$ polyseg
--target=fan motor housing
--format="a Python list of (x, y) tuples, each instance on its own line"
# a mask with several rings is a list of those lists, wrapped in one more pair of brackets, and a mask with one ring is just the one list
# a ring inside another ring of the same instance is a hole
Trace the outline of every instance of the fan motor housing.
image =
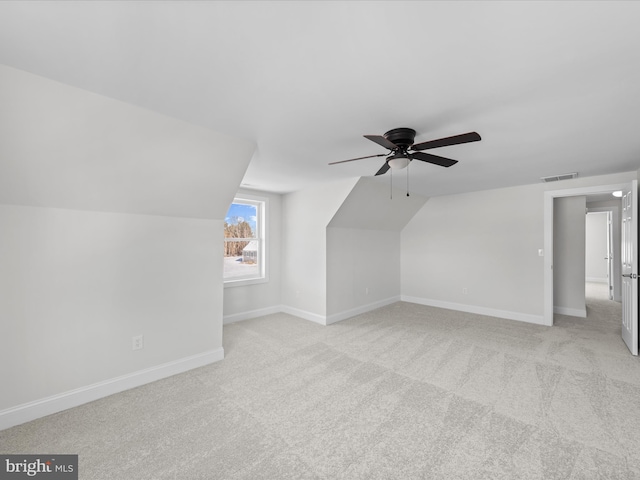
[(389, 131), (384, 134), (384, 137), (391, 142), (400, 147), (404, 147), (405, 149), (413, 145), (416, 133), (416, 131), (410, 128), (397, 128)]

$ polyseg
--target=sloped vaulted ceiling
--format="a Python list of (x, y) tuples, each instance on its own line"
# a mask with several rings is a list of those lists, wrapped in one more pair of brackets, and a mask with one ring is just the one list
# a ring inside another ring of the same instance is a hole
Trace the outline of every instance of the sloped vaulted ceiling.
[(328, 162), (385, 152), (361, 136), (403, 127), (416, 129), (418, 142), (473, 131), (482, 134), (481, 142), (437, 149), (437, 153), (461, 161), (451, 169), (418, 163), (412, 171), (412, 191), (427, 196), (537, 183), (540, 177), (577, 171), (581, 177), (638, 170), (640, 159), (640, 137), (637, 132), (640, 103), (640, 2), (618, 1), (518, 2), (488, 1), (257, 1), (182, 1), (0, 2), (0, 63), (236, 137), (252, 139), (258, 148), (243, 180), (254, 187), (276, 192), (289, 192), (340, 179), (372, 175), (381, 167), (381, 158), (328, 166)]
[(112, 99), (4, 66), (0, 66), (0, 136), (0, 203), (128, 213), (223, 219), (255, 150), (252, 142), (235, 138)]
[[(360, 178), (348, 196), (337, 211), (327, 226), (341, 228), (352, 228), (370, 230), (383, 230), (400, 232), (409, 221), (427, 201), (428, 198), (415, 194), (407, 196), (407, 191), (400, 188), (395, 188), (391, 191), (388, 184), (384, 186), (368, 178)], [(389, 197), (393, 195), (393, 201)]]

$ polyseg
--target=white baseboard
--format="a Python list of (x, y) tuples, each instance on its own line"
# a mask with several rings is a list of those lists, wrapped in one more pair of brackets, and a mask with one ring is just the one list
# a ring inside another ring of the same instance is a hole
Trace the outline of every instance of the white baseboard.
[(605, 278), (599, 277), (586, 277), (586, 282), (599, 283), (609, 284), (608, 283), (608, 278), (604, 277)]
[(328, 325), (350, 318), (354, 316), (374, 310), (397, 302), (401, 300), (401, 297), (399, 295), (379, 301), (351, 309), (338, 313), (327, 316), (326, 321), (326, 325)]
[(470, 305), (456, 303), (402, 295), (401, 300), (406, 302), (465, 312), (525, 322), (542, 325), (547, 325), (544, 321), (543, 315), (536, 315), (521, 313)]
[(317, 314), (285, 305), (281, 305), (280, 310), (281, 312), (296, 316), (305, 319), (322, 325), (326, 325), (326, 316)]
[(587, 316), (586, 308), (584, 309), (575, 309), (564, 307), (554, 306), (554, 314), (558, 314), (577, 317), (586, 318)]
[(285, 313), (326, 326), (381, 307), (400, 301), (400, 296), (393, 297), (358, 307), (328, 316), (321, 315), (286, 305), (280, 305), (229, 315), (224, 317), (223, 323), (227, 324), (277, 313)]
[(263, 309), (240, 313), (225, 318), (224, 324), (281, 312), (285, 313), (326, 326), (394, 303), (399, 301), (403, 301), (453, 310), (531, 323), (545, 325), (543, 316), (501, 310), (429, 299), (400, 295), (327, 316), (317, 314), (286, 305), (274, 306)]
[(279, 313), (283, 311), (281, 305), (275, 306), (238, 313), (237, 314), (227, 315), (223, 317), (223, 324), (228, 324), (249, 319), (257, 318), (263, 316)]
[(133, 388), (222, 360), (224, 356), (224, 349), (220, 348), (135, 372), (55, 395), (0, 411), (0, 431), (5, 429), (77, 406)]

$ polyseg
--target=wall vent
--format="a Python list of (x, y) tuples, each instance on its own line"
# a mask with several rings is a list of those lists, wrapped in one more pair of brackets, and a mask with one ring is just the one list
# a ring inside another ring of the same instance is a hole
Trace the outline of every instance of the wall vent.
[(577, 172), (573, 172), (575, 173), (571, 173), (549, 176), (545, 177), (541, 177), (542, 182), (546, 183), (564, 180), (567, 180), (577, 178), (578, 174)]

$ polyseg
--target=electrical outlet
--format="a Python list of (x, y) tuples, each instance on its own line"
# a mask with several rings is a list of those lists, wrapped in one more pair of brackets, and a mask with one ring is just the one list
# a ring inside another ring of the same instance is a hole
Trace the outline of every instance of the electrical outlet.
[(468, 293), (468, 291), (467, 287), (463, 287), (462, 292), (465, 295), (469, 294)]
[(139, 335), (137, 336), (133, 336), (132, 339), (132, 350), (139, 350), (144, 348), (144, 339), (143, 335)]
[(367, 286), (365, 289), (365, 295), (368, 295), (369, 294), (369, 290)]

